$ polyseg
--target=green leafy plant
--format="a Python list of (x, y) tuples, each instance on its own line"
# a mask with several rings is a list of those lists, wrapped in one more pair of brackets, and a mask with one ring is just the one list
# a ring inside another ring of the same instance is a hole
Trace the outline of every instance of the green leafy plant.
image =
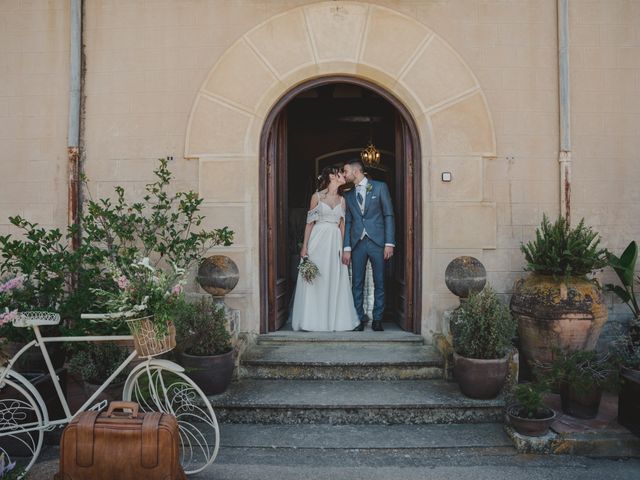
[(627, 331), (621, 334), (614, 339), (609, 346), (609, 352), (615, 363), (629, 369), (640, 370), (640, 319), (633, 319), (630, 323)]
[(584, 394), (595, 388), (615, 388), (617, 379), (616, 370), (608, 354), (601, 354), (592, 350), (564, 351), (554, 348), (554, 360), (548, 365), (537, 365), (536, 370), (539, 376), (552, 384), (565, 384), (580, 394)]
[[(75, 351), (68, 362), (68, 367), (71, 373), (88, 383), (95, 384), (102, 384), (120, 365), (129, 355), (128, 351), (124, 348), (117, 345), (106, 343), (88, 343)], [(123, 382), (126, 379), (127, 373), (126, 369), (115, 378), (113, 383)]]
[(225, 307), (216, 305), (211, 299), (203, 298), (195, 303), (186, 303), (177, 309), (174, 319), (178, 346), (186, 353), (193, 355), (219, 355), (232, 351), (231, 336), (228, 329), (228, 322)]
[(10, 462), (3, 451), (0, 455), (0, 479), (5, 480), (10, 480), (19, 479), (23, 477), (24, 473), (24, 469), (16, 466), (16, 462)]
[(170, 193), (172, 175), (166, 159), (159, 159), (159, 164), (154, 173), (156, 181), (146, 185), (142, 201), (128, 201), (124, 187), (119, 186), (115, 187), (115, 199), (104, 198), (96, 201), (90, 198), (87, 204), (86, 211), (82, 218), (83, 235), (84, 241), (101, 248), (100, 254), (107, 256), (109, 261), (119, 266), (125, 266), (134, 263), (140, 258), (149, 258), (153, 266), (157, 266), (162, 262), (187, 270), (210, 248), (217, 245), (232, 245), (234, 232), (226, 227), (209, 231), (196, 231), (205, 218), (199, 212), (203, 200), (193, 191)]
[(607, 265), (606, 249), (600, 248), (599, 234), (595, 232), (584, 224), (583, 218), (574, 229), (570, 226), (564, 217), (559, 217), (552, 225), (545, 214), (541, 225), (536, 231), (536, 239), (521, 246), (521, 250), (524, 254), (527, 262), (527, 270), (549, 275), (560, 276), (582, 276)]
[(518, 417), (534, 419), (548, 418), (550, 415), (550, 409), (544, 405), (544, 394), (548, 392), (549, 388), (547, 384), (543, 382), (537, 383), (524, 383), (518, 384), (515, 390), (515, 394), (517, 402), (517, 409), (515, 413)]
[(467, 300), (455, 311), (451, 323), (451, 328), (453, 336), (453, 345), (456, 352), (465, 357), (479, 359), (496, 359), (504, 357), (512, 347), (512, 339), (515, 334), (517, 324), (511, 314), (508, 307), (501, 302), (496, 293), (487, 285), (481, 292), (471, 294)]

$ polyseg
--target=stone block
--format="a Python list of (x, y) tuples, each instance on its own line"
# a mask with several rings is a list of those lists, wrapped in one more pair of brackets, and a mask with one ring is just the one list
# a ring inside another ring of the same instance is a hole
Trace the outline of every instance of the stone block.
[[(451, 156), (443, 157), (432, 157), (431, 166), (432, 173), (431, 176), (432, 182), (431, 189), (433, 201), (483, 201), (483, 161), (481, 157), (455, 157)], [(452, 173), (452, 178), (451, 182), (442, 182), (441, 174), (446, 171)]]
[(202, 225), (202, 229), (208, 230), (225, 227), (225, 226), (234, 231), (234, 245), (239, 246), (243, 246), (247, 245), (247, 239), (257, 235), (257, 232), (248, 232), (247, 229), (253, 227), (247, 219), (247, 212), (250, 207), (243, 205), (220, 205), (205, 203), (201, 207), (201, 214), (206, 217)]
[(357, 59), (368, 10), (366, 5), (351, 3), (331, 3), (326, 2), (305, 7), (304, 10), (318, 62), (337, 60), (351, 60), (355, 62)]
[(273, 74), (265, 64), (251, 48), (245, 40), (240, 40), (229, 49), (219, 61), (210, 75), (204, 87), (205, 91), (221, 97), (241, 106), (247, 110), (253, 112), (264, 93), (271, 85), (277, 81)]
[(284, 77), (290, 72), (304, 65), (313, 64), (313, 53), (307, 30), (304, 15), (302, 9), (297, 9), (277, 17), (249, 32), (246, 37), (254, 47), (277, 73), (280, 77)]
[(207, 202), (249, 202), (251, 199), (249, 190), (246, 184), (246, 179), (248, 167), (247, 162), (243, 157), (234, 157), (236, 158), (201, 159), (199, 169), (199, 195)]
[(447, 101), (477, 86), (475, 79), (463, 61), (453, 49), (438, 37), (434, 37), (427, 42), (423, 51), (419, 53), (412, 65), (408, 68), (402, 77), (401, 81), (406, 87), (415, 92), (424, 111), (439, 104)]
[(435, 155), (492, 155), (495, 150), (495, 140), (493, 135), (492, 122), (486, 105), (481, 93), (478, 92), (432, 115), (431, 119), (433, 131), (433, 151)]
[(221, 154), (236, 154), (243, 153), (246, 133), (252, 116), (247, 113), (218, 101), (201, 95), (197, 100), (190, 121), (190, 129), (185, 148), (185, 156), (202, 156), (210, 153)]
[[(431, 32), (421, 24), (405, 16), (386, 9), (372, 7), (369, 17), (362, 55), (360, 61), (377, 68), (396, 78), (400, 73), (403, 67), (412, 57), (420, 45)], [(392, 36), (388, 32), (393, 32)]]
[(433, 235), (435, 248), (496, 248), (497, 217), (495, 204), (480, 203), (476, 204), (443, 204), (433, 203)]

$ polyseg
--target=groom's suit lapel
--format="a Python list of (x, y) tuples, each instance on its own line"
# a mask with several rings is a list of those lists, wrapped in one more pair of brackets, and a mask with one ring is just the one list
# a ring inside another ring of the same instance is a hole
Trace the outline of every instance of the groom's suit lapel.
[(372, 181), (369, 181), (368, 185), (371, 185), (371, 188), (367, 188), (365, 199), (365, 205), (363, 215), (367, 216), (366, 215), (370, 206), (375, 186)]

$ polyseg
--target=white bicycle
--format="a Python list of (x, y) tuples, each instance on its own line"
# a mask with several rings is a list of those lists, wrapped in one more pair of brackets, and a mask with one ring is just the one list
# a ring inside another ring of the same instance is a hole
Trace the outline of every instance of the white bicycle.
[[(14, 321), (14, 326), (34, 329), (35, 338), (16, 353), (5, 367), (0, 367), (0, 453), (17, 460), (27, 472), (35, 462), (42, 448), (44, 433), (68, 423), (79, 413), (88, 409), (102, 410), (106, 405), (106, 401), (93, 404), (108, 385), (139, 355), (133, 351), (100, 387), (76, 412), (72, 413), (52, 364), (46, 347), (47, 343), (62, 342), (109, 342), (134, 340), (132, 335), (61, 337), (43, 337), (39, 329), (42, 325), (57, 325), (61, 319), (58, 314), (46, 312), (28, 312), (19, 315)], [(219, 447), (219, 429), (216, 417), (206, 395), (184, 372), (182, 367), (171, 361), (149, 357), (133, 368), (125, 381), (122, 400), (138, 402), (141, 411), (160, 411), (175, 415), (178, 421), (180, 434), (181, 462), (186, 474), (194, 474), (200, 472), (213, 462), (217, 455)], [(40, 349), (64, 413), (64, 418), (51, 419), (43, 398), (31, 382), (13, 368), (19, 357), (33, 346)], [(107, 315), (83, 315), (83, 318), (101, 318)]]

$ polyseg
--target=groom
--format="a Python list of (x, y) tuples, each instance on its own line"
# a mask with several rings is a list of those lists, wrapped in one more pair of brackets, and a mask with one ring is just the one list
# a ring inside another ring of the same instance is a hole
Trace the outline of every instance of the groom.
[(394, 213), (388, 188), (386, 183), (367, 179), (364, 174), (364, 166), (360, 160), (352, 160), (344, 165), (345, 179), (355, 185), (354, 189), (345, 193), (346, 209), (344, 244), (342, 261), (346, 265), (352, 262), (352, 292), (356, 310), (360, 323), (353, 331), (363, 331), (366, 323), (363, 307), (363, 290), (367, 260), (371, 261), (374, 284), (374, 303), (372, 329), (376, 331), (383, 331), (382, 320), (385, 299), (384, 282), (384, 262), (392, 257), (395, 245), (394, 236)]

